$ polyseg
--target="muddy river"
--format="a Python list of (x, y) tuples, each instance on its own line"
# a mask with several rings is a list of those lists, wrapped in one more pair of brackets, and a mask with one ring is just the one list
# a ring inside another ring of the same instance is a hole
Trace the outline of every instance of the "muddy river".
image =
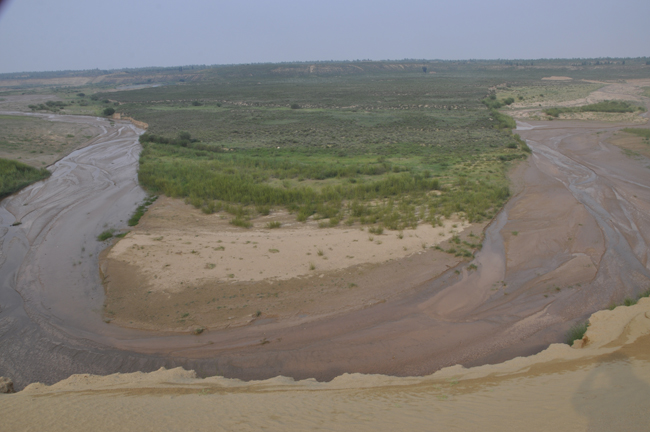
[(36, 381), (54, 383), (75, 373), (109, 374), (180, 366), (197, 371), (200, 376), (220, 375), (258, 380), (279, 375), (329, 380), (345, 372), (377, 373), (400, 376), (421, 375), (458, 363), (468, 366), (496, 362), (541, 351), (551, 343), (563, 340), (567, 328), (594, 312), (650, 288), (648, 245), (650, 241), (650, 160), (642, 156), (631, 157), (606, 142), (623, 124), (563, 121), (518, 123), (518, 131), (533, 150), (531, 157), (512, 171), (514, 196), (486, 230), (484, 245), (473, 262), (477, 268), (471, 271), (465, 263), (395, 299), (354, 312), (290, 326), (272, 322), (194, 336), (128, 330), (102, 321), (103, 289), (98, 270), (98, 255), (106, 245), (95, 240), (100, 231), (122, 228), (145, 193), (137, 184), (138, 136), (142, 131), (128, 123), (88, 117), (49, 116), (50, 121), (91, 123), (103, 131), (90, 145), (74, 152), (50, 167), (53, 176), (6, 199), (0, 205), (0, 376), (10, 376), (19, 388)]

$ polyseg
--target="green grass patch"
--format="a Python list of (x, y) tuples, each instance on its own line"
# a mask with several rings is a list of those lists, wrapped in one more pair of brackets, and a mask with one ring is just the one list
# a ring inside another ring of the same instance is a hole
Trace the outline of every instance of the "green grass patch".
[(634, 128), (625, 128), (621, 131), (628, 133), (639, 136), (646, 139), (650, 140), (650, 129)]
[(0, 199), (5, 197), (33, 183), (46, 178), (50, 176), (50, 172), (46, 168), (38, 169), (34, 168), (17, 161), (4, 159), (0, 159)]
[(104, 231), (97, 236), (97, 240), (101, 242), (105, 241), (113, 237), (114, 235), (115, 230), (113, 229), (109, 229)]
[(637, 299), (629, 298), (631, 297), (626, 297), (623, 302), (623, 305), (626, 306), (631, 306), (635, 305), (638, 301)]
[(128, 221), (128, 226), (136, 226), (139, 222), (141, 218), (145, 213), (148, 208), (157, 198), (157, 196), (149, 196), (143, 201), (141, 205), (138, 206), (136, 210)]
[(590, 322), (586, 321), (581, 323), (576, 324), (569, 329), (566, 336), (566, 342), (569, 346), (573, 346), (574, 341), (578, 340), (583, 339)]

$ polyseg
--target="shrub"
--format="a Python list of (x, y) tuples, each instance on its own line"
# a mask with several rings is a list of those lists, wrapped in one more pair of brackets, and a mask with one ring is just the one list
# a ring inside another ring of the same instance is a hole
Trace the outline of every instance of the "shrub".
[(369, 233), (380, 235), (383, 234), (384, 228), (381, 226), (378, 226), (374, 227), (369, 227), (368, 230)]
[(567, 333), (567, 344), (572, 346), (574, 341), (577, 340), (583, 339), (589, 325), (589, 321), (584, 321), (586, 322), (576, 324), (571, 327)]
[(239, 217), (234, 217), (230, 222), (230, 224), (244, 228), (248, 228), (252, 227), (252, 223), (249, 221)]
[(299, 104), (295, 103), (293, 104), (291, 104), (291, 109), (299, 109), (302, 107)]
[(46, 168), (37, 169), (16, 161), (0, 159), (0, 199), (17, 191), (30, 184), (50, 176), (50, 172)]
[(114, 233), (114, 229), (104, 230), (101, 234), (98, 235), (97, 240), (100, 241), (104, 241), (109, 239), (113, 237)]
[(544, 110), (545, 111), (543, 112), (549, 116), (556, 118), (564, 111), (558, 108), (549, 108)]
[(115, 109), (111, 107), (108, 107), (103, 110), (103, 114), (106, 116), (110, 116), (114, 114), (115, 113)]
[(624, 300), (623, 304), (626, 306), (632, 306), (636, 304), (637, 302), (637, 300), (627, 297)]

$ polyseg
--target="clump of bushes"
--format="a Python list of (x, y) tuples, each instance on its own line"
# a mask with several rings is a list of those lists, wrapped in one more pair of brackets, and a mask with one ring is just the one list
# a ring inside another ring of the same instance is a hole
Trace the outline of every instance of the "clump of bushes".
[(230, 224), (244, 228), (248, 228), (252, 227), (252, 223), (248, 220), (240, 217), (236, 217), (231, 220), (230, 219)]
[(584, 321), (586, 322), (578, 323), (571, 327), (567, 333), (567, 339), (566, 341), (569, 346), (573, 345), (574, 341), (583, 339), (589, 325), (589, 321)]
[(51, 173), (46, 168), (37, 169), (17, 161), (8, 160), (4, 159), (0, 159), (0, 199), (13, 193), (35, 182), (49, 177)]
[(559, 108), (557, 107), (545, 109), (544, 113), (551, 117), (556, 118), (563, 113), (586, 112), (596, 112), (619, 113), (631, 113), (639, 111), (644, 112), (644, 108), (635, 106), (623, 101), (612, 101), (608, 100), (579, 107), (573, 107)]
[(46, 111), (57, 112), (65, 107), (70, 105), (66, 103), (61, 101), (48, 101), (44, 104), (31, 104), (27, 106), (33, 111)]
[(178, 132), (177, 138), (170, 138), (163, 136), (146, 133), (142, 134), (139, 138), (139, 142), (143, 144), (146, 143), (150, 143), (165, 144), (184, 147), (188, 147), (193, 143), (199, 142), (199, 139), (193, 139), (190, 133), (185, 131)]
[(97, 240), (101, 242), (109, 239), (113, 237), (114, 235), (115, 230), (113, 229), (109, 229), (104, 231), (98, 235)]

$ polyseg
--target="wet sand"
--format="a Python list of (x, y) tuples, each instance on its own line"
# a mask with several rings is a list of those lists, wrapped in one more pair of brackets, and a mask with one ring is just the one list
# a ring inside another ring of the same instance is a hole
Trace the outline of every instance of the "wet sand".
[[(444, 271), (425, 253), (403, 263), (436, 277), (396, 296), (361, 309), (317, 320), (301, 319), (288, 322), (264, 322), (234, 329), (207, 331), (198, 336), (157, 333), (119, 327), (102, 321), (102, 289), (97, 271), (100, 244), (91, 242), (104, 225), (119, 227), (143, 194), (135, 182), (137, 130), (116, 123), (102, 142), (71, 155), (55, 166), (52, 179), (31, 187), (4, 201), (0, 209), (4, 261), (0, 268), (0, 375), (10, 375), (20, 387), (33, 381), (55, 382), (76, 372), (97, 373), (147, 371), (180, 365), (196, 370), (200, 376), (220, 375), (245, 379), (262, 379), (282, 375), (300, 379), (330, 380), (346, 372), (375, 373), (399, 376), (426, 375), (447, 366), (493, 363), (541, 351), (552, 343), (562, 341), (570, 324), (628, 296), (633, 297), (650, 286), (647, 245), (650, 219), (650, 162), (644, 157), (632, 159), (607, 142), (611, 133), (626, 124), (558, 121), (520, 123), (519, 130), (534, 152), (513, 174), (514, 188), (519, 191), (486, 230), (483, 246), (473, 263), (478, 269), (470, 271), (466, 264)], [(17, 218), (24, 225), (9, 227)]]
[(198, 379), (194, 372), (177, 369), (149, 373), (119, 374), (107, 376), (77, 375), (50, 387), (34, 383), (18, 394), (0, 395), (0, 413), (5, 427), (12, 430), (82, 431), (93, 430), (214, 430), (218, 431), (261, 430), (279, 431), (320, 430), (392, 431), (399, 430), (492, 431), (644, 431), (650, 429), (650, 411), (646, 408), (650, 391), (650, 299), (644, 298), (635, 306), (600, 312), (591, 317), (584, 347), (576, 348), (557, 343), (535, 356), (514, 359), (503, 364), (466, 369), (459, 366), (447, 368), (425, 377), (398, 378), (378, 375), (344, 374), (327, 383), (278, 377), (263, 381), (247, 382), (219, 377)]

